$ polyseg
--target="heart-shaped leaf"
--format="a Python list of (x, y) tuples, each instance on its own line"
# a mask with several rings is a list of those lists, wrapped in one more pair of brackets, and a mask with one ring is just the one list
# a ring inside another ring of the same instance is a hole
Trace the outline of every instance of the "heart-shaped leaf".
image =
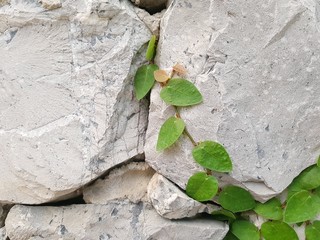
[(193, 149), (192, 154), (195, 160), (202, 166), (206, 168), (214, 171), (223, 172), (230, 172), (232, 169), (232, 163), (230, 158), (227, 152), (224, 147), (220, 144), (216, 142), (210, 141), (205, 141), (203, 142), (202, 142), (197, 146)]
[(157, 143), (157, 150), (160, 151), (165, 149), (169, 147), (175, 143), (179, 138), (183, 132), (185, 127), (185, 124), (182, 119), (174, 117), (171, 117), (165, 121), (160, 130)]
[(201, 94), (195, 86), (194, 84), (187, 80), (180, 78), (175, 78), (170, 80), (166, 86), (162, 89), (160, 93), (160, 97), (168, 104), (176, 106), (188, 106), (197, 104), (202, 102), (202, 96)]
[(255, 201), (249, 192), (242, 188), (235, 186), (226, 186), (221, 192), (219, 196), (219, 202), (222, 207), (230, 211), (235, 213), (237, 212), (241, 212), (253, 209), (256, 205)]
[(274, 220), (281, 220), (283, 216), (283, 212), (280, 200), (276, 198), (273, 198), (268, 201), (264, 203), (257, 203), (257, 204), (254, 210), (257, 214), (267, 219)]
[(207, 201), (212, 199), (216, 194), (218, 190), (218, 182), (216, 178), (212, 176), (210, 176), (203, 172), (198, 172), (191, 176), (188, 181), (186, 188), (186, 192), (189, 196), (198, 201)]
[(320, 221), (314, 221), (313, 224), (309, 225), (306, 226), (305, 231), (306, 239), (309, 240), (319, 240), (320, 238)]
[(153, 34), (148, 44), (147, 50), (146, 53), (146, 60), (150, 61), (154, 59), (156, 50), (156, 36), (154, 35)]
[(231, 212), (227, 210), (223, 209), (219, 210), (217, 210), (212, 212), (211, 214), (215, 220), (224, 221), (228, 221), (230, 222), (236, 220), (236, 216)]
[(299, 239), (294, 229), (287, 224), (283, 222), (275, 221), (270, 222), (270, 221), (262, 224), (261, 229), (261, 233), (265, 240), (299, 240)]
[(248, 221), (244, 220), (237, 220), (233, 222), (231, 226), (231, 231), (233, 234), (234, 235), (241, 240), (259, 240), (260, 238), (260, 234), (258, 229), (255, 225)]
[(134, 86), (136, 98), (139, 100), (143, 98), (150, 90), (153, 86), (155, 81), (153, 72), (159, 69), (157, 65), (151, 64), (150, 65), (146, 65), (142, 66), (137, 70), (134, 80)]
[(286, 207), (284, 211), (284, 222), (291, 224), (306, 221), (312, 219), (319, 213), (320, 205), (320, 200), (317, 195), (315, 195), (305, 190), (303, 190), (293, 195), (288, 201)]
[(302, 190), (311, 190), (316, 188), (320, 186), (320, 168), (316, 165), (312, 165), (303, 171), (300, 175), (295, 178), (289, 186), (288, 189), (288, 195), (287, 200), (289, 200), (291, 196), (298, 192)]

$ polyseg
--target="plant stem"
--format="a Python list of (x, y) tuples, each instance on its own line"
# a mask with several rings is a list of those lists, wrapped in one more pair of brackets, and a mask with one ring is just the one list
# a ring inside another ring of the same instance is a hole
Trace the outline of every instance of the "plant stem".
[(196, 142), (188, 131), (186, 127), (184, 130), (185, 135), (187, 136), (194, 146), (197, 146), (198, 145), (197, 142)]
[[(184, 133), (189, 139), (194, 146), (197, 146), (198, 145), (196, 141), (194, 139), (189, 132), (185, 126)], [(177, 106), (173, 106), (175, 109), (176, 114), (177, 118), (181, 118), (181, 116), (179, 110)]]

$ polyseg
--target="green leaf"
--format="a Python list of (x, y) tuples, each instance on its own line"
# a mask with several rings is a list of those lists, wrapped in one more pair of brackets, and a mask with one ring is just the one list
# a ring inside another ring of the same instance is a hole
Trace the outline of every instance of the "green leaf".
[(230, 221), (228, 222), (235, 220), (236, 220), (236, 216), (231, 212), (227, 210), (223, 209), (215, 211), (214, 210), (211, 214), (215, 220), (224, 221)]
[(169, 147), (175, 143), (179, 138), (183, 132), (185, 128), (185, 124), (183, 120), (181, 118), (171, 117), (165, 121), (160, 130), (157, 143), (157, 150), (160, 151), (165, 149)]
[(284, 222), (291, 224), (293, 223), (297, 223), (309, 220), (313, 218), (318, 214), (319, 210), (319, 204), (320, 198), (319, 200), (318, 196), (311, 194), (309, 191), (303, 190), (293, 195), (288, 201), (286, 207), (284, 211)]
[(237, 212), (241, 212), (253, 209), (256, 205), (255, 201), (249, 192), (242, 188), (235, 186), (226, 186), (221, 192), (219, 196), (219, 202), (222, 207), (230, 211), (235, 213)]
[(299, 176), (295, 178), (288, 188), (288, 193), (287, 200), (289, 200), (291, 196), (298, 192), (302, 190), (311, 190), (316, 188), (320, 186), (320, 168), (316, 165), (312, 165), (303, 171)]
[(147, 50), (146, 53), (146, 60), (150, 61), (154, 59), (156, 50), (156, 36), (154, 35), (153, 34), (148, 44)]
[(317, 166), (320, 167), (320, 157), (319, 155), (317, 162)]
[(225, 236), (223, 240), (239, 240), (239, 238), (237, 238), (229, 229), (229, 231), (226, 236)]
[(261, 233), (265, 240), (299, 240), (299, 239), (294, 229), (287, 224), (283, 222), (275, 221), (270, 222), (270, 221), (262, 224), (261, 229)]
[(157, 65), (152, 64), (150, 65), (146, 65), (142, 66), (138, 69), (134, 78), (134, 86), (136, 98), (139, 100), (143, 98), (150, 90), (153, 86), (155, 81), (153, 73), (157, 70), (159, 69)]
[(314, 221), (312, 225), (310, 225), (306, 226), (305, 231), (306, 239), (309, 240), (319, 240), (320, 238), (320, 221)]
[(201, 94), (195, 86), (194, 84), (187, 80), (180, 78), (174, 78), (176, 79), (171, 79), (166, 86), (162, 89), (160, 93), (160, 97), (168, 104), (176, 106), (188, 106), (197, 104), (202, 102), (202, 96)]
[(195, 160), (202, 166), (206, 168), (214, 171), (223, 172), (230, 172), (232, 169), (232, 163), (230, 158), (227, 152), (224, 147), (220, 144), (216, 142), (210, 141), (205, 141), (203, 142), (202, 142), (197, 146), (193, 149), (192, 154)]
[(203, 172), (198, 172), (189, 178), (186, 188), (186, 192), (189, 196), (198, 201), (207, 201), (212, 200), (212, 199), (216, 194), (218, 190), (218, 182), (216, 178), (212, 176), (210, 176)]
[(244, 220), (236, 220), (238, 221), (234, 221), (231, 226), (231, 232), (240, 240), (259, 240), (260, 238), (259, 230), (258, 229), (255, 225), (248, 221)]
[(267, 219), (276, 220), (281, 220), (283, 216), (283, 212), (280, 200), (276, 198), (272, 198), (274, 199), (271, 199), (265, 203), (257, 203), (257, 204), (254, 210), (257, 214)]

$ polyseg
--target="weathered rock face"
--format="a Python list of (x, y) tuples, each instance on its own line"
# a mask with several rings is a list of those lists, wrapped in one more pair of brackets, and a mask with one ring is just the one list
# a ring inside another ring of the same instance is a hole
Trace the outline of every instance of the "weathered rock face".
[(180, 221), (173, 221), (167, 220), (161, 217), (148, 205), (142, 203), (136, 204), (125, 202), (111, 202), (106, 205), (75, 205), (67, 207), (40, 207), (14, 206), (10, 212), (6, 221), (6, 228), (8, 236), (12, 240), (18, 240), (37, 239), (44, 238), (49, 240), (58, 239), (113, 239), (117, 240), (128, 239), (135, 239), (148, 240), (155, 239), (159, 240), (174, 239), (178, 240), (187, 239), (193, 240), (204, 239), (213, 239), (218, 240), (222, 239), (228, 230), (228, 226), (221, 222), (206, 220), (190, 221), (186, 220)]
[[(261, 200), (265, 200), (280, 192), (305, 168), (315, 161), (320, 152), (320, 127), (319, 120), (320, 110), (319, 85), (320, 67), (320, 22), (317, 12), (319, 5), (318, 1), (261, 1), (249, 1), (175, 0), (163, 18), (157, 60), (161, 68), (169, 67), (178, 62), (186, 66), (189, 71), (188, 78), (193, 81), (203, 94), (204, 103), (187, 109), (181, 109), (182, 116), (185, 120), (189, 130), (197, 141), (210, 139), (219, 141), (226, 147), (232, 158), (235, 167), (231, 175), (234, 182), (241, 182)], [(146, 160), (154, 169), (184, 188), (189, 177), (200, 168), (193, 161), (191, 154), (192, 144), (183, 138), (170, 150), (159, 153), (154, 150), (160, 125), (174, 112), (159, 99), (159, 86), (152, 91), (146, 151)]]
[(1, 228), (0, 229), (0, 240), (6, 240), (7, 238), (6, 231), (4, 227), (3, 227)]
[(97, 180), (94, 184), (88, 187), (84, 188), (83, 193), (84, 199), (86, 203), (105, 204), (111, 200), (129, 200), (136, 203), (142, 201), (147, 201), (147, 187), (151, 178), (155, 173), (153, 169), (148, 166), (145, 162), (132, 162), (118, 169), (113, 170), (105, 179), (101, 179)]
[(52, 200), (71, 192), (93, 179), (109, 168), (127, 160), (142, 152), (147, 118), (147, 107), (145, 103), (135, 101), (132, 91), (132, 77), (142, 60), (138, 52), (151, 36), (149, 30), (137, 17), (128, 1), (86, 1), (82, 0), (70, 1), (62, 1), (61, 7), (53, 11), (46, 11), (38, 1), (18, 1), (12, 0), (10, 4), (0, 8), (0, 53), (1, 57), (0, 72), (0, 157), (1, 168), (0, 181), (0, 201), (36, 204)]
[(199, 213), (207, 212), (205, 213), (210, 213), (221, 208), (211, 205), (206, 205), (196, 201), (189, 197), (176, 186), (171, 182), (165, 178), (161, 175), (156, 173), (152, 178), (148, 186), (148, 196), (150, 201), (157, 212), (163, 217), (170, 219), (179, 219), (196, 216)]

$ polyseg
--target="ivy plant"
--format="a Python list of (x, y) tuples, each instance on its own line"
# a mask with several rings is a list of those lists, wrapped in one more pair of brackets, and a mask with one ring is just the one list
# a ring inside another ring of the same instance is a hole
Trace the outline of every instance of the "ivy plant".
[[(195, 161), (203, 167), (203, 171), (194, 173), (189, 179), (186, 186), (186, 193), (194, 199), (201, 202), (210, 201), (220, 205), (221, 209), (210, 213), (213, 219), (228, 222), (230, 229), (224, 240), (299, 240), (293, 226), (305, 224), (305, 234), (307, 240), (320, 240), (320, 222), (314, 219), (320, 212), (320, 156), (317, 160), (317, 163), (303, 171), (299, 176), (295, 178), (288, 188), (288, 192), (286, 200), (282, 202), (277, 198), (273, 198), (264, 203), (256, 202), (248, 190), (237, 186), (228, 185), (220, 189), (215, 173), (228, 173), (232, 171), (232, 161), (223, 144), (212, 140), (195, 141), (179, 113), (179, 108), (202, 104), (203, 96), (191, 80), (185, 79), (186, 70), (180, 63), (173, 66), (170, 74), (160, 68), (154, 63), (157, 41), (156, 36), (152, 36), (148, 44), (146, 59), (149, 63), (139, 68), (136, 73), (134, 80), (135, 96), (139, 100), (146, 96), (157, 81), (161, 87), (160, 96), (163, 101), (175, 109), (175, 115), (169, 117), (160, 128), (156, 147), (157, 151), (165, 151), (172, 146), (184, 135), (190, 140), (193, 146), (190, 150)], [(248, 220), (248, 211), (262, 217), (265, 221), (259, 228)]]

